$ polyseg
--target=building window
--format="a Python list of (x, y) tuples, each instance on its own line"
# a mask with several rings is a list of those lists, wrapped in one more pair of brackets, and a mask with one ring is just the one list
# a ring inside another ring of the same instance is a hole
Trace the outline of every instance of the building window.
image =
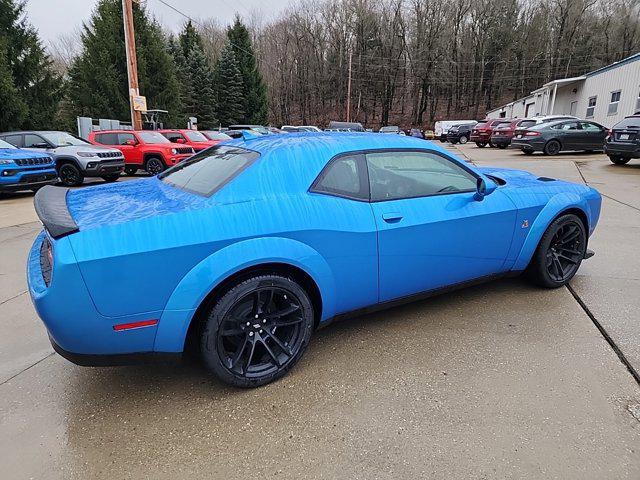
[(618, 105), (620, 101), (621, 95), (621, 91), (619, 90), (617, 91), (611, 92), (611, 101), (608, 107), (608, 115), (613, 115), (617, 114), (618, 110)]
[(586, 118), (593, 118), (594, 116), (597, 99), (597, 96), (593, 96), (588, 99), (588, 104), (586, 112)]
[(636, 104), (634, 114), (640, 114), (640, 92), (639, 90), (637, 101), (636, 99)]

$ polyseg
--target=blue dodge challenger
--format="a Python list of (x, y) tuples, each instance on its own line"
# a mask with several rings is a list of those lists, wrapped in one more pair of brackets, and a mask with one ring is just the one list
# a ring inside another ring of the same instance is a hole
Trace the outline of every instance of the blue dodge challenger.
[(114, 365), (181, 354), (186, 348), (196, 347), (208, 369), (222, 381), (241, 387), (253, 387), (273, 381), (288, 372), (302, 356), (315, 328), (339, 317), (394, 305), (479, 281), (525, 272), (532, 281), (549, 289), (567, 284), (584, 260), (593, 254), (586, 246), (600, 215), (601, 197), (593, 188), (515, 170), (473, 167), (430, 142), (408, 137), (360, 133), (306, 133), (257, 137), (251, 135), (215, 146), (152, 178), (75, 190), (45, 186), (35, 197), (35, 207), (45, 229), (36, 239), (27, 262), (30, 294), (57, 353), (80, 365)]

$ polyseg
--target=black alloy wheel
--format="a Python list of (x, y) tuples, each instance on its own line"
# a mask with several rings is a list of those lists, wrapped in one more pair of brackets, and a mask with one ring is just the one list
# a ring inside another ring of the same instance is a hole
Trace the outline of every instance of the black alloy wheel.
[(556, 140), (551, 140), (545, 145), (544, 149), (544, 153), (551, 156), (556, 155), (560, 152), (561, 148), (561, 147), (560, 143)]
[(58, 174), (60, 180), (62, 184), (68, 187), (72, 187), (82, 185), (84, 178), (77, 166), (71, 163), (66, 163), (60, 166)]
[(205, 325), (201, 339), (201, 352), (206, 366), (222, 381), (238, 387), (254, 387), (268, 383), (286, 374), (300, 358), (307, 347), (313, 327), (313, 308), (305, 291), (294, 280), (276, 275), (267, 275), (252, 278), (241, 283), (225, 294), (212, 309)]
[(575, 215), (569, 214), (560, 217), (551, 223), (541, 240), (530, 265), (529, 272), (533, 280), (540, 285), (549, 288), (554, 288), (564, 285), (570, 281), (577, 271), (586, 253), (587, 235), (582, 221)]
[(152, 157), (147, 160), (145, 170), (151, 175), (157, 175), (165, 170), (165, 165), (163, 161), (159, 158), (155, 157)]

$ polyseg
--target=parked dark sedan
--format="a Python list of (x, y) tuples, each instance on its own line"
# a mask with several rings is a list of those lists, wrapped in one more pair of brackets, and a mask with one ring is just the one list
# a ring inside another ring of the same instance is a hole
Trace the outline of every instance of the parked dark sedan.
[(475, 125), (469, 124), (461, 124), (459, 125), (455, 125), (450, 128), (447, 133), (447, 141), (453, 144), (459, 143), (466, 144), (469, 140), (471, 136), (471, 132), (474, 126)]
[(553, 122), (539, 124), (518, 132), (512, 139), (512, 147), (519, 148), (526, 154), (531, 154), (536, 151), (540, 151), (547, 155), (555, 155), (562, 151), (586, 151), (603, 150), (607, 129), (601, 125), (594, 122), (574, 120), (562, 120)]
[(613, 126), (604, 146), (604, 151), (609, 157), (612, 163), (619, 165), (625, 164), (629, 162), (631, 158), (640, 158), (640, 111), (637, 114), (627, 117), (617, 124)]

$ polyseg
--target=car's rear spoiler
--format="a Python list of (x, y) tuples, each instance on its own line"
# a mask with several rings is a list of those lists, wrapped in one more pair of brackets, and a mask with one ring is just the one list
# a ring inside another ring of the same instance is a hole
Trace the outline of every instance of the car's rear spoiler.
[(75, 222), (70, 213), (67, 206), (66, 197), (69, 190), (68, 188), (49, 186), (42, 187), (35, 195), (34, 204), (36, 212), (41, 221), (48, 232), (54, 239), (57, 239), (75, 232), (79, 231), (79, 227)]

